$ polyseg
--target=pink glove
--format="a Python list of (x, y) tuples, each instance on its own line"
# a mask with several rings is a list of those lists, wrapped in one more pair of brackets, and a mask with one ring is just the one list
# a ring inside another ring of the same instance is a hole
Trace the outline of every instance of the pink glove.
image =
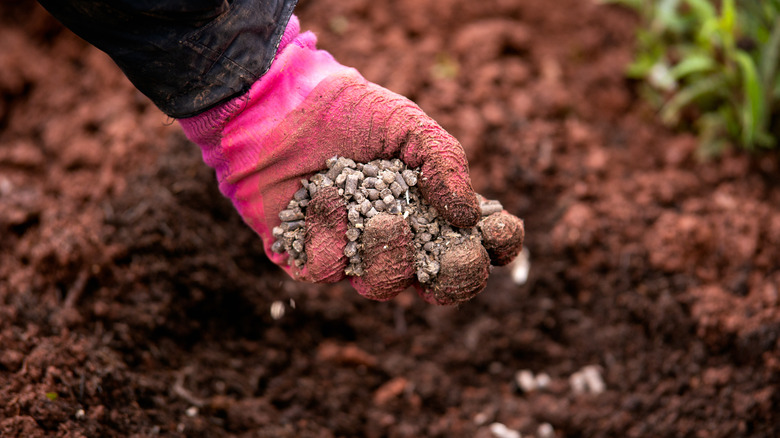
[[(307, 212), (307, 263), (302, 270), (287, 265), (287, 255), (271, 252), (271, 229), (280, 224), (279, 214), (300, 187), (300, 181), (325, 168), (325, 160), (338, 154), (363, 163), (380, 158), (398, 157), (411, 167), (422, 167), (422, 177), (419, 183), (422, 194), (448, 222), (459, 227), (475, 226), (480, 217), (479, 204), (470, 184), (467, 161), (461, 145), (411, 101), (365, 80), (356, 70), (339, 65), (327, 52), (315, 49), (316, 37), (310, 32), (299, 34), (299, 20), (293, 15), (271, 68), (246, 94), (197, 116), (179, 121), (189, 139), (201, 146), (205, 162), (215, 169), (221, 192), (231, 200), (245, 221), (263, 239), (267, 256), (296, 279), (317, 282), (334, 282), (343, 279), (348, 260), (342, 253), (346, 244), (347, 214), (344, 202), (335, 191), (321, 190), (310, 203)], [(361, 294), (374, 299), (388, 299), (413, 283), (415, 270), (409, 257), (410, 246), (382, 245), (363, 259), (384, 260), (374, 269), (367, 269), (363, 278), (353, 283)], [(376, 236), (376, 242), (397, 240), (397, 229), (390, 227)]]

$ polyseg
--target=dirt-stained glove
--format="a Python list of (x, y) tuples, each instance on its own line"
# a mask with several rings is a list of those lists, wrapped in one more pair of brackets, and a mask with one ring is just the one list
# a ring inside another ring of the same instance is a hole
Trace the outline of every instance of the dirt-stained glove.
[[(339, 65), (328, 52), (315, 49), (316, 37), (310, 32), (299, 34), (298, 20), (293, 15), (270, 70), (252, 86), (248, 93), (197, 116), (179, 120), (188, 138), (201, 146), (205, 163), (215, 169), (221, 192), (231, 200), (242, 217), (263, 239), (267, 256), (296, 279), (315, 282), (335, 282), (344, 278), (347, 217), (343, 199), (334, 191), (323, 190), (315, 195), (306, 210), (306, 252), (308, 259), (303, 269), (287, 266), (287, 256), (273, 253), (271, 230), (280, 224), (279, 215), (300, 187), (300, 181), (322, 169), (327, 158), (339, 155), (361, 162), (382, 158), (398, 157), (408, 165), (423, 170), (419, 185), (423, 195), (449, 223), (459, 227), (473, 227), (480, 218), (479, 204), (470, 184), (467, 161), (461, 145), (411, 101), (365, 80), (356, 70)], [(406, 257), (397, 257), (392, 242), (398, 230), (388, 227), (376, 230), (376, 242), (388, 242), (365, 252), (365, 258), (393, 268), (402, 281), (395, 281), (368, 269), (365, 277), (356, 284), (359, 293), (378, 299), (396, 294), (409, 285), (414, 271)], [(376, 297), (370, 291), (379, 289), (392, 292)]]

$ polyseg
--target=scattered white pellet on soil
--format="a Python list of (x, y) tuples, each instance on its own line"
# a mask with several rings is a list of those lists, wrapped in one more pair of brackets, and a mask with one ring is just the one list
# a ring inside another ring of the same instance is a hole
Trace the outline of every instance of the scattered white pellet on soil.
[(598, 394), (603, 393), (606, 389), (606, 385), (601, 374), (601, 367), (594, 365), (590, 365), (585, 367), (582, 371), (584, 374), (589, 391), (594, 394)]
[(536, 438), (554, 438), (555, 434), (553, 426), (549, 423), (543, 423), (538, 426), (537, 431)]
[(511, 264), (511, 275), (513, 282), (517, 285), (522, 285), (527, 282), (530, 270), (530, 253), (527, 248), (523, 247), (523, 248), (516, 258)]
[(544, 390), (548, 388), (551, 382), (551, 378), (548, 374), (543, 372), (536, 375), (531, 371), (525, 369), (517, 372), (514, 377), (516, 386), (524, 393), (528, 393), (539, 390)]
[(596, 365), (589, 365), (584, 367), (570, 376), (569, 382), (573, 392), (576, 394), (582, 394), (586, 393), (593, 394), (602, 394), (606, 389), (606, 385), (601, 375), (601, 368)]
[(521, 438), (521, 434), (517, 431), (510, 429), (505, 425), (498, 422), (490, 424), (489, 428), (491, 432), (495, 438)]
[(569, 383), (572, 390), (575, 394), (584, 394), (587, 389), (587, 384), (585, 380), (584, 375), (580, 372), (576, 372), (569, 377)]
[(197, 406), (190, 406), (185, 412), (185, 414), (189, 417), (193, 417), (197, 416), (199, 411)]
[(537, 389), (537, 383), (532, 372), (529, 370), (521, 370), (516, 373), (515, 378), (515, 382), (520, 389), (525, 393), (529, 393)]
[(271, 316), (274, 320), (280, 320), (284, 315), (286, 310), (285, 305), (282, 301), (277, 300), (272, 303), (270, 308), (270, 312)]
[(473, 421), (475, 425), (480, 426), (484, 424), (488, 421), (489, 417), (487, 413), (483, 412), (478, 412), (480, 413), (475, 414), (473, 418)]
[(546, 373), (543, 372), (536, 375), (535, 379), (536, 385), (538, 390), (544, 390), (548, 388), (551, 382), (551, 380), (550, 376)]
[(78, 409), (75, 414), (75, 418), (78, 420), (82, 420), (86, 417), (85, 410), (83, 409)]

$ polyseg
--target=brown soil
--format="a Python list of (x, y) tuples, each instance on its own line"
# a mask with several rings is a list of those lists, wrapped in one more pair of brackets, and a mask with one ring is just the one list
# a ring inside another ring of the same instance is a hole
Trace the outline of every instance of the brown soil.
[[(736, 151), (708, 164), (696, 161), (694, 138), (662, 128), (621, 73), (630, 56), (634, 16), (619, 9), (581, 0), (423, 0), (386, 2), (326, 0), (302, 3), (297, 10), (304, 27), (318, 31), (321, 45), (370, 79), (412, 98), (464, 143), (470, 159), (475, 189), (524, 219), (532, 264), (529, 282), (515, 287), (506, 268), (495, 268), (485, 292), (458, 308), (427, 305), (410, 292), (382, 304), (361, 298), (344, 283), (321, 286), (294, 283), (265, 259), (260, 243), (218, 192), (211, 172), (180, 130), (132, 88), (107, 57), (64, 30), (37, 6), (24, 0), (0, 5), (0, 434), (4, 436), (48, 436), (489, 437), (492, 421), (532, 436), (540, 423), (551, 423), (557, 437), (780, 437), (780, 171), (777, 151), (754, 156)], [(569, 377), (587, 365), (599, 365), (607, 389), (599, 394), (573, 392)], [(524, 394), (512, 381), (521, 368), (551, 375), (547, 389)]]

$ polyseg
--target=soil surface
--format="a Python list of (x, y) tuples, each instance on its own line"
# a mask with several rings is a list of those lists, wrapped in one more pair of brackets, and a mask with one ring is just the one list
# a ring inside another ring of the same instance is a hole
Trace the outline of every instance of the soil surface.
[[(293, 282), (265, 259), (260, 242), (218, 192), (212, 172), (173, 122), (137, 92), (107, 57), (68, 32), (37, 5), (27, 1), (3, 2), (0, 12), (0, 436), (123, 437), (127, 436), (388, 437), (491, 437), (504, 426), (528, 436), (555, 437), (780, 437), (780, 155), (731, 152), (716, 161), (699, 162), (693, 137), (664, 129), (621, 73), (631, 54), (635, 17), (622, 9), (582, 0), (407, 0), (379, 3), (368, 0), (302, 1), (297, 11), (304, 28), (317, 31), (321, 46), (374, 81), (413, 99), (465, 144), (476, 190), (524, 219), (532, 266), (527, 284), (513, 284), (509, 268), (495, 268), (484, 293), (458, 308), (426, 305), (411, 290), (384, 304), (362, 299), (344, 283), (324, 287)], [(519, 369), (551, 377), (545, 388), (525, 391), (514, 380)], [(580, 369), (597, 376), (583, 391)]]

